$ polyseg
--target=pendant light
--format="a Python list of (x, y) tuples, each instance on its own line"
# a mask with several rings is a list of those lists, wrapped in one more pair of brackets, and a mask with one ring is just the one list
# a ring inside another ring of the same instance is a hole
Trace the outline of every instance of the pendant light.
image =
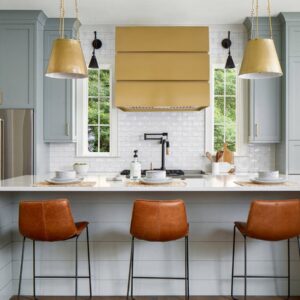
[(234, 69), (235, 67), (235, 65), (232, 57), (231, 54), (230, 48), (232, 44), (232, 42), (230, 38), (230, 31), (228, 31), (228, 38), (222, 40), (222, 44), (223, 48), (228, 49), (228, 57), (225, 65), (225, 69)]
[[(270, 32), (270, 38), (259, 38), (258, 13), (258, 0), (252, 0), (252, 8), (251, 17), (252, 21), (251, 32), (251, 38), (247, 43), (241, 67), (240, 72), (238, 76), (244, 79), (263, 79), (279, 77), (283, 75), (273, 39), (272, 28), (271, 10), (270, 5), (270, 0), (268, 0), (268, 13)], [(254, 4), (256, 4), (256, 26), (255, 37), (254, 35)]]
[(94, 39), (92, 43), (93, 49), (92, 56), (91, 60), (89, 64), (89, 68), (96, 69), (98, 69), (99, 68), (96, 56), (95, 55), (95, 51), (96, 49), (100, 49), (102, 47), (102, 43), (101, 40), (97, 39), (97, 33), (98, 32), (94, 31)]
[[(79, 38), (79, 32), (77, 30), (76, 39), (71, 39), (65, 38), (64, 33), (64, 19), (65, 13), (64, 4), (64, 0), (61, 0), (60, 13), (59, 33), (59, 37), (53, 43), (52, 50), (49, 61), (47, 70), (45, 75), (48, 77), (62, 79), (70, 79), (87, 78), (87, 68), (82, 50), (81, 45)], [(74, 0), (75, 5), (76, 17), (77, 22), (78, 20), (78, 5), (77, 0)]]

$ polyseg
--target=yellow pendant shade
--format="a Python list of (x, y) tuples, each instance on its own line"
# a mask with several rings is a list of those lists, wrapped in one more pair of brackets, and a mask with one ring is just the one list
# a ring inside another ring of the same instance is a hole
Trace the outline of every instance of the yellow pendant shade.
[(80, 41), (73, 39), (57, 38), (53, 43), (52, 51), (50, 57), (46, 74), (47, 77), (63, 79), (72, 79), (87, 78), (87, 68), (86, 64), (82, 50)]
[(248, 41), (245, 51), (240, 71), (239, 76), (244, 79), (265, 79), (270, 78), (279, 77), (283, 75), (280, 63), (278, 57), (273, 39), (262, 39), (258, 38), (256, 39), (252, 39)]

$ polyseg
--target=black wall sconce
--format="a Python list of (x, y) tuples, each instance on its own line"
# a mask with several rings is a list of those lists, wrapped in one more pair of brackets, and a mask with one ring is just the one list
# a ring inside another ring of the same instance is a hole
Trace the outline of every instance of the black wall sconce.
[(229, 49), (228, 54), (228, 56), (225, 66), (226, 69), (231, 69), (235, 68), (235, 65), (232, 57), (231, 54), (230, 48), (232, 44), (232, 42), (230, 38), (230, 31), (228, 31), (228, 38), (222, 40), (222, 44), (223, 48), (228, 49)]
[(95, 51), (96, 49), (100, 49), (102, 47), (102, 43), (101, 40), (97, 39), (97, 33), (98, 32), (94, 31), (94, 39), (92, 43), (93, 49), (92, 56), (91, 60), (89, 64), (89, 68), (97, 69), (99, 68), (97, 60), (95, 55)]

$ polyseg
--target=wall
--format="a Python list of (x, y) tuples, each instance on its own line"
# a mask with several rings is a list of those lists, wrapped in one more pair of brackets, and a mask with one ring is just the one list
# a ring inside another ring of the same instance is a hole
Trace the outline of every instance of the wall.
[[(143, 141), (143, 132), (168, 132), (171, 146), (171, 154), (167, 159), (167, 168), (188, 169), (207, 169), (209, 165), (207, 160), (204, 156), (205, 152), (205, 110), (200, 112), (125, 113), (118, 110), (118, 140), (119, 158), (76, 158), (75, 144), (50, 144), (50, 170), (54, 171), (61, 168), (69, 167), (76, 161), (90, 162), (90, 171), (108, 171), (117, 172), (128, 167), (132, 157), (133, 150), (138, 149), (143, 168), (149, 168), (151, 161), (154, 167), (159, 167), (161, 158), (161, 147), (157, 142)], [(225, 63), (228, 52), (221, 47), (221, 40), (227, 36), (227, 30), (232, 30), (232, 55), (236, 62), (241, 60), (246, 37), (242, 24), (232, 26), (214, 26), (210, 28), (211, 60)], [(114, 62), (114, 36), (115, 30), (113, 26), (94, 25), (96, 26), (82, 26), (80, 34), (86, 61), (89, 62), (92, 52), (91, 43), (93, 39), (93, 31), (96, 30), (99, 38), (103, 41), (103, 47), (96, 52), (99, 63), (107, 63)], [(263, 145), (257, 146), (249, 145), (246, 156), (236, 158), (237, 171), (256, 171), (260, 169), (269, 169), (274, 167), (274, 147), (270, 145)]]

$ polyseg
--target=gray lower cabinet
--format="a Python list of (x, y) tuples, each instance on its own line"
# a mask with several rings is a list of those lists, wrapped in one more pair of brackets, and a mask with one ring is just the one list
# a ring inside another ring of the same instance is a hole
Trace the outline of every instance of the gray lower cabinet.
[[(281, 91), (282, 82), (282, 78), (273, 78), (275, 79), (253, 80), (249, 80), (249, 143), (279, 143), (281, 140), (281, 117), (282, 89)], [(273, 28), (273, 37), (279, 59), (281, 59), (281, 30), (279, 18), (272, 18)], [(268, 18), (262, 17), (259, 20), (259, 36), (262, 38), (269, 38), (270, 36)], [(252, 23), (250, 19), (246, 19), (245, 24), (250, 36)]]
[[(76, 80), (58, 79), (44, 77), (44, 142), (64, 143), (76, 141), (76, 128), (75, 124), (76, 116)], [(59, 19), (48, 19), (45, 26), (44, 37), (44, 70), (46, 71), (52, 47), (52, 43), (58, 36)], [(77, 21), (74, 19), (66, 19), (65, 22), (66, 37), (72, 37), (77, 29), (78, 25)]]

